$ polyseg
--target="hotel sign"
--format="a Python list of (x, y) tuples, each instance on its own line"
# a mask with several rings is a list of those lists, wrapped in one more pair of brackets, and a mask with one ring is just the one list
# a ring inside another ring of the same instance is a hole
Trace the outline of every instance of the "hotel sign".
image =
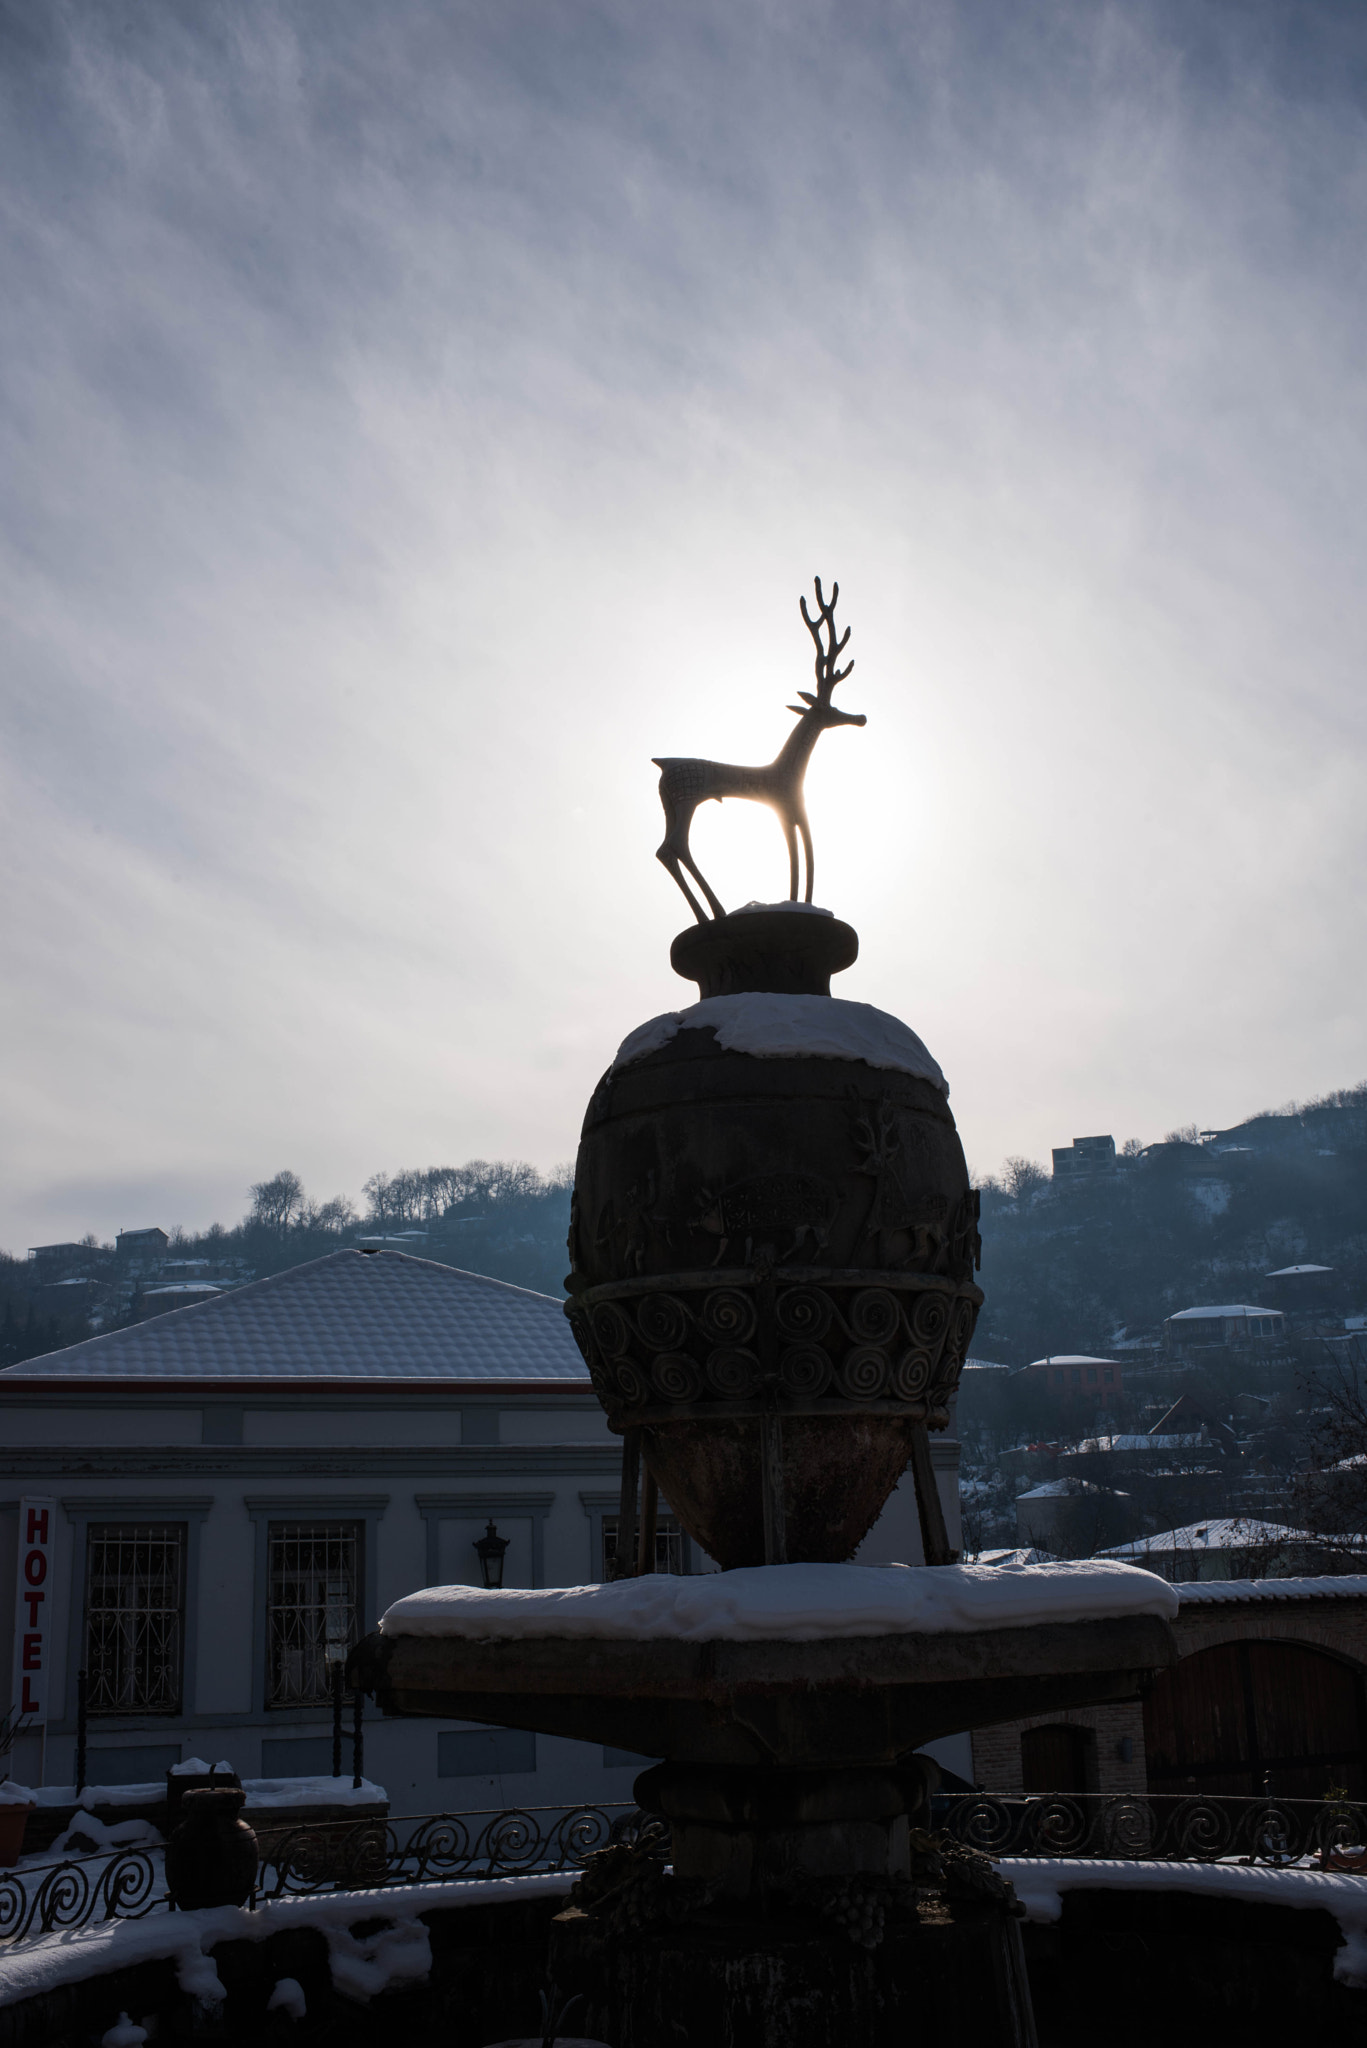
[(12, 1696), (22, 1722), (44, 1726), (48, 1718), (50, 1676), (55, 1652), (54, 1603), (57, 1503), (54, 1499), (25, 1497), (19, 1503), (19, 1516)]

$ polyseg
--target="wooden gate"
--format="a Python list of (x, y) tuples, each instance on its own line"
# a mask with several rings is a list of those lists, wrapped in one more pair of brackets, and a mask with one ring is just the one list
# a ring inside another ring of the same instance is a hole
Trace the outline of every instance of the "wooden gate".
[(1023, 1788), (1026, 1794), (1049, 1793), (1082, 1794), (1092, 1789), (1088, 1781), (1087, 1758), (1088, 1732), (1081, 1727), (1065, 1724), (1051, 1724), (1025, 1730), (1021, 1738)]
[(1328, 1654), (1298, 1643), (1243, 1639), (1190, 1654), (1156, 1680), (1143, 1703), (1149, 1790), (1156, 1792), (1190, 1792), (1318, 1798), (1332, 1785), (1344, 1786), (1358, 1800), (1367, 1788), (1363, 1762), (1367, 1742), (1362, 1675)]

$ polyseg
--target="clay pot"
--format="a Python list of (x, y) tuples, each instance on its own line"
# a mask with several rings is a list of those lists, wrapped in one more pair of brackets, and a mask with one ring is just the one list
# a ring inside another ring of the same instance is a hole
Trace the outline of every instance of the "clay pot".
[(183, 1910), (245, 1903), (253, 1891), (258, 1863), (257, 1840), (252, 1830), (239, 1817), (246, 1798), (239, 1788), (198, 1789), (185, 1794), (181, 1802), (182, 1819), (169, 1838), (165, 1854), (167, 1888), (174, 1905)]

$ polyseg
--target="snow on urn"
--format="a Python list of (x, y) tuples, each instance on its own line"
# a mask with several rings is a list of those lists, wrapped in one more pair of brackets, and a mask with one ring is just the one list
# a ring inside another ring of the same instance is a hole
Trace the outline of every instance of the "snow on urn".
[[(807, 755), (826, 724), (863, 723), (829, 703), (845, 641), (817, 583), (818, 618), (803, 613), (817, 648), (817, 688), (777, 761), (758, 769), (671, 759), (659, 763), (668, 831), (659, 856), (679, 882), (699, 922), (675, 939), (670, 959), (702, 1000), (643, 1026), (627, 1038), (588, 1104), (576, 1166), (566, 1310), (612, 1428), (625, 1436), (623, 1522), (635, 1513), (637, 1455), (646, 1465), (645, 1521), (657, 1486), (685, 1528), (722, 1566), (847, 1560), (911, 1463), (927, 1563), (951, 1562), (926, 1432), (945, 1428), (979, 1307), (977, 1206), (939, 1068), (913, 1031), (880, 1010), (830, 996), (830, 976), (855, 960), (859, 943), (851, 927), (811, 906), (812, 854), (801, 789)], [(791, 900), (727, 914), (688, 855), (686, 826), (695, 802), (731, 794), (768, 802), (780, 813), (790, 850)], [(807, 902), (797, 902), (799, 834), (807, 856)], [(679, 869), (698, 882), (714, 915), (708, 918)]]

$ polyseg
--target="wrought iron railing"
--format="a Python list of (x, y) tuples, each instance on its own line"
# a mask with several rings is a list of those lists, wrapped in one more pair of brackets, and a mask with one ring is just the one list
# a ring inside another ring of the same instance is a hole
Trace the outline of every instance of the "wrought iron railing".
[[(523, 1809), (281, 1827), (261, 1831), (262, 1856), (253, 1903), (294, 1895), (475, 1881), (508, 1875), (578, 1869), (593, 1850), (633, 1836), (644, 1817), (631, 1806)], [(14, 1941), (116, 1918), (139, 1918), (170, 1909), (160, 1849), (137, 1848), (0, 1871), (0, 1942)]]
[(131, 1849), (110, 1854), (89, 1856), (25, 1868), (0, 1869), (0, 1943), (116, 1918), (135, 1919), (168, 1907), (160, 1852), (146, 1849)]
[[(1137, 1861), (1240, 1861), (1277, 1869), (1316, 1860), (1322, 1868), (1367, 1871), (1367, 1807), (1348, 1801), (1168, 1795), (1042, 1795), (957, 1794), (934, 1800), (934, 1826), (995, 1857), (1119, 1858)], [(263, 1828), (255, 1902), (297, 1895), (464, 1883), (519, 1874), (576, 1870), (595, 1849), (635, 1836), (646, 1816), (626, 1805), (536, 1808)], [(10, 1942), (117, 1918), (140, 1918), (169, 1908), (160, 1849), (133, 1848), (0, 1871), (0, 1942)]]
[(934, 1800), (934, 1824), (969, 1846), (995, 1857), (1076, 1857), (1158, 1861), (1243, 1861), (1277, 1868), (1314, 1856), (1326, 1867), (1362, 1868), (1367, 1837), (1367, 1807), (1345, 1800), (1303, 1800), (1212, 1795), (1114, 1794), (1009, 1796), (985, 1793), (941, 1795)]
[(256, 1895), (262, 1900), (306, 1893), (476, 1880), (536, 1872), (556, 1872), (580, 1868), (589, 1854), (612, 1843), (632, 1837), (646, 1818), (636, 1808), (582, 1807), (571, 1809), (530, 1808), (406, 1820), (306, 1825), (278, 1834), (263, 1848)]

